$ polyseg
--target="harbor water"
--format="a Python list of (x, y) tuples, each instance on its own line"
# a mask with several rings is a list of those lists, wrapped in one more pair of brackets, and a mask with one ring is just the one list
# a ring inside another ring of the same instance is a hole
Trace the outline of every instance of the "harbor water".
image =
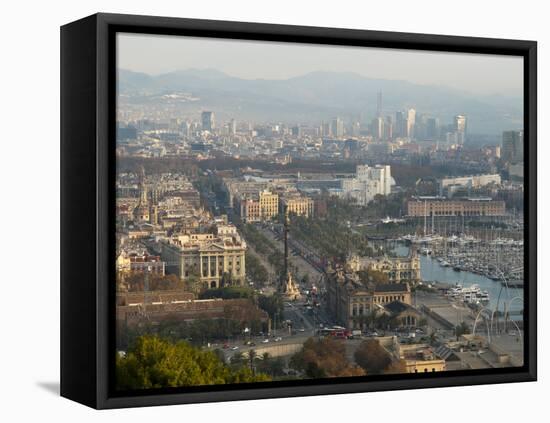
[[(513, 319), (522, 318), (516, 315), (523, 310), (523, 289), (519, 288), (505, 288), (501, 281), (496, 281), (482, 275), (462, 270), (457, 272), (450, 267), (441, 266), (440, 262), (430, 255), (420, 255), (421, 273), (421, 278), (424, 283), (437, 282), (455, 285), (459, 284), (466, 288), (476, 284), (483, 290), (488, 291), (490, 300), (486, 307), (492, 310), (495, 309), (500, 294), (499, 310), (504, 311), (504, 302), (509, 304), (508, 308), (514, 315)], [(400, 244), (393, 246), (392, 251), (399, 256), (407, 256), (410, 251), (410, 247)], [(521, 299), (513, 299), (519, 297)]]

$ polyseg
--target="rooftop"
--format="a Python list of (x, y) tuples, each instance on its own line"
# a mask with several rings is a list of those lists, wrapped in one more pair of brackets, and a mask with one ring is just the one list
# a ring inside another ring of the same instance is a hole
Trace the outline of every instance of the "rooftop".
[(392, 313), (397, 314), (410, 309), (414, 310), (414, 307), (411, 306), (400, 301), (392, 301), (383, 307)]
[(408, 287), (406, 284), (396, 283), (390, 283), (388, 284), (380, 284), (376, 285), (374, 291), (375, 293), (380, 292), (399, 292), (408, 291)]

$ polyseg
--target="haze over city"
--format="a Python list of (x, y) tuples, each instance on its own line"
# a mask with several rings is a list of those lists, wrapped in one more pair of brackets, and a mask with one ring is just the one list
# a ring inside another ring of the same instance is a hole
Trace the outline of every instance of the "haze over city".
[[(380, 110), (384, 115), (398, 110), (413, 108), (443, 121), (452, 120), (454, 115), (463, 114), (469, 116), (470, 141), (477, 143), (487, 143), (473, 134), (500, 136), (501, 132), (523, 127), (522, 72), (522, 58), (509, 56), (463, 54), (368, 48), (207, 39), (203, 38), (154, 36), (120, 34), (118, 38), (119, 91), (123, 94), (149, 96), (147, 101), (153, 103), (159, 100), (158, 95), (181, 92), (191, 95), (195, 102), (178, 105), (184, 111), (189, 112), (193, 109), (214, 110), (219, 118), (246, 120), (268, 123), (272, 121), (315, 124), (339, 115), (345, 120), (367, 122)], [(382, 105), (376, 103), (379, 91), (383, 96)]]
[(120, 390), (217, 384), (454, 371), (522, 366), (524, 361), (523, 305), (524, 272), (524, 145), (521, 58), (500, 57), (217, 40), (123, 35), (119, 37), (117, 85), (116, 193), (117, 385)]
[(522, 57), (441, 52), (431, 52), (359, 47), (327, 46), (287, 43), (245, 41), (241, 40), (218, 40), (194, 37), (155, 36), (136, 34), (119, 34), (117, 39), (118, 45), (118, 68), (155, 75), (192, 68), (201, 69), (216, 69), (230, 76), (245, 79), (287, 79), (318, 71), (355, 73), (368, 78), (407, 81), (422, 85), (441, 86), (480, 95), (523, 96), (523, 61)]

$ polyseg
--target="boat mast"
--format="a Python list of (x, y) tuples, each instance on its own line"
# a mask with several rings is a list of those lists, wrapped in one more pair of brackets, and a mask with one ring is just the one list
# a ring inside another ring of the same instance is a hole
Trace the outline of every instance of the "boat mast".
[(427, 204), (425, 199), (424, 202), (424, 237), (426, 236), (426, 232), (427, 218)]

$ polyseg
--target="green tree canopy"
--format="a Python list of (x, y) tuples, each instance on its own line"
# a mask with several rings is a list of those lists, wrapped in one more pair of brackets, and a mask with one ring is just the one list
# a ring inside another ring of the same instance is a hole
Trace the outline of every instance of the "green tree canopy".
[(146, 285), (145, 282), (146, 276), (148, 279), (147, 283), (148, 285), (148, 290), (152, 291), (163, 290), (171, 290), (186, 289), (186, 284), (175, 275), (172, 274), (162, 275), (151, 273), (146, 274), (145, 272), (132, 272), (124, 276), (124, 281), (128, 286), (128, 290), (132, 292), (144, 290)]
[(208, 289), (200, 293), (199, 296), (200, 299), (205, 299), (220, 298), (225, 299), (248, 298), (254, 298), (254, 291), (248, 287), (232, 286), (228, 286), (226, 287)]
[(369, 339), (361, 343), (355, 353), (354, 356), (356, 363), (369, 374), (380, 374), (391, 365), (392, 361), (388, 352), (381, 346), (377, 340)]
[(123, 357), (117, 354), (116, 365), (116, 377), (117, 387), (122, 390), (159, 388), (219, 384), (267, 381), (271, 378), (263, 373), (254, 375), (250, 369), (244, 366), (237, 369), (231, 369), (223, 363), (215, 352), (209, 351), (202, 351), (184, 342), (172, 343), (155, 336), (144, 336), (137, 339), (135, 343)]
[(260, 261), (255, 255), (247, 251), (246, 254), (246, 272), (247, 276), (255, 285), (260, 286), (265, 285), (268, 279), (268, 272), (264, 265)]
[(351, 364), (347, 359), (345, 353), (345, 346), (342, 342), (329, 338), (317, 340), (310, 338), (304, 344), (303, 349), (292, 357), (290, 362), (291, 366), (298, 370), (305, 372), (306, 376), (313, 378), (328, 377), (361, 376), (365, 374), (362, 369)]
[(279, 294), (275, 294), (270, 296), (262, 295), (258, 295), (258, 306), (263, 310), (269, 314), (271, 320), (275, 325), (275, 320), (277, 320), (277, 327), (282, 323), (284, 306), (282, 298)]
[(470, 332), (470, 328), (467, 323), (463, 321), (458, 325), (455, 328), (455, 332), (457, 340), (462, 335), (471, 333)]

